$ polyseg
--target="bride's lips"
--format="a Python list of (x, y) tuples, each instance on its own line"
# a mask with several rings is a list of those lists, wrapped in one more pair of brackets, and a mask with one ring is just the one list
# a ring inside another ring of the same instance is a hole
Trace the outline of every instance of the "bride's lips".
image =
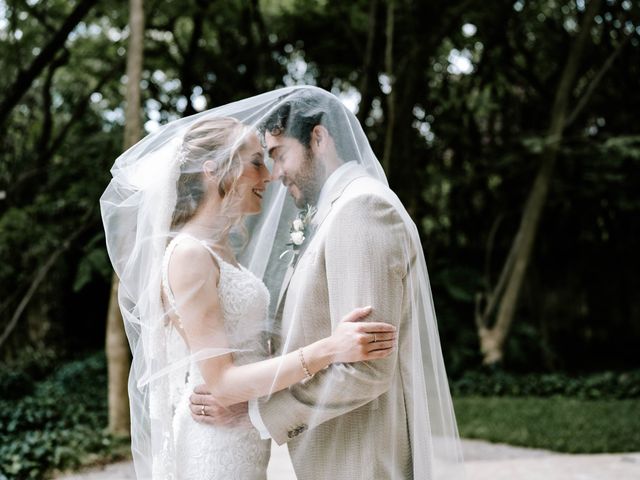
[(258, 198), (262, 199), (263, 197), (264, 190), (252, 189), (253, 192)]

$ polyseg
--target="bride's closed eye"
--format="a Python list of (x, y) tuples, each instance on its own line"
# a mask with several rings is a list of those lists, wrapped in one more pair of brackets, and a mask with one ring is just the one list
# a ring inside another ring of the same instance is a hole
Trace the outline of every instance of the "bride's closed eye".
[(263, 156), (262, 152), (258, 153), (256, 153), (252, 155), (251, 160), (251, 164), (259, 171), (262, 167), (266, 167)]

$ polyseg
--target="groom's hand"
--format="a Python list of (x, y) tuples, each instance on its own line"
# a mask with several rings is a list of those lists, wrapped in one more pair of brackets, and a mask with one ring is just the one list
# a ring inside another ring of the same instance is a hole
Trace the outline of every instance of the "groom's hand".
[(218, 403), (216, 399), (207, 389), (206, 385), (199, 385), (194, 388), (193, 394), (190, 397), (190, 408), (192, 418), (197, 422), (216, 426), (235, 427), (242, 425), (251, 425), (248, 415), (248, 403), (244, 402), (225, 407)]

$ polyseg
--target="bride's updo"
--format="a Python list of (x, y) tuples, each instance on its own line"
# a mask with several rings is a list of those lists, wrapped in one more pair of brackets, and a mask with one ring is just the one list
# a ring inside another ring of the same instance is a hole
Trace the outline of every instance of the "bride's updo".
[(204, 168), (208, 169), (211, 175), (218, 178), (218, 193), (222, 199), (232, 190), (235, 183), (242, 173), (242, 166), (236, 153), (243, 143), (247, 127), (238, 120), (228, 117), (219, 117), (211, 119), (206, 119), (196, 123), (186, 133), (177, 155), (180, 171), (176, 186), (177, 190), (177, 202), (172, 216), (171, 229), (179, 228), (191, 219), (204, 200), (206, 191), (203, 175)]

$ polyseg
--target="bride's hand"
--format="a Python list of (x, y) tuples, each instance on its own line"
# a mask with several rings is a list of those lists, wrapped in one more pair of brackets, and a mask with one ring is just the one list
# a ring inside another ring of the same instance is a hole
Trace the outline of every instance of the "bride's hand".
[(330, 341), (332, 349), (332, 363), (347, 363), (384, 358), (391, 354), (395, 345), (396, 337), (396, 328), (390, 324), (379, 322), (365, 322), (361, 320), (371, 313), (372, 307), (357, 308), (344, 317), (331, 336)]

